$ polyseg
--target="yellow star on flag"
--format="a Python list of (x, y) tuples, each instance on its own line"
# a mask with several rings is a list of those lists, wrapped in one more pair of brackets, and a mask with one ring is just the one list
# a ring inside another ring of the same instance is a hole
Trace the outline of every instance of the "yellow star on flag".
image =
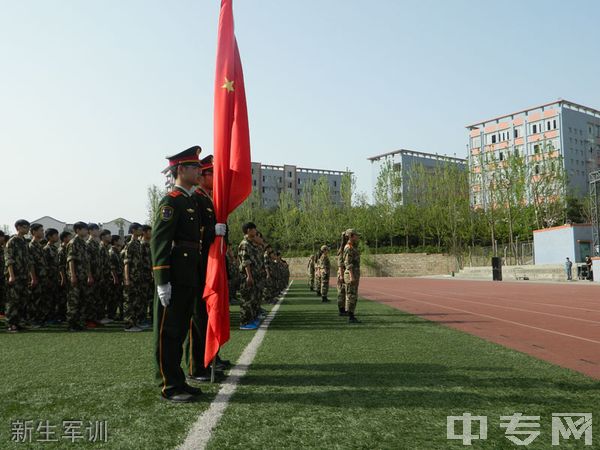
[(225, 82), (222, 86), (222, 88), (226, 89), (229, 92), (233, 92), (234, 90), (234, 86), (233, 88), (234, 81), (229, 81), (225, 76)]

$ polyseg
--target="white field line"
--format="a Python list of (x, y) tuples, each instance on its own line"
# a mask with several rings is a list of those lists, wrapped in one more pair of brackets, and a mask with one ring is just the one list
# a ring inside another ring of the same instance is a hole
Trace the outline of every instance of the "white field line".
[(216, 427), (228, 406), (229, 402), (239, 383), (246, 373), (252, 363), (263, 340), (270, 324), (274, 318), (279, 308), (282, 301), (293, 282), (293, 279), (279, 298), (279, 299), (260, 326), (254, 337), (244, 350), (237, 363), (230, 371), (229, 375), (223, 382), (219, 391), (207, 410), (202, 413), (193, 425), (179, 450), (191, 450), (204, 449), (212, 436), (212, 432)]

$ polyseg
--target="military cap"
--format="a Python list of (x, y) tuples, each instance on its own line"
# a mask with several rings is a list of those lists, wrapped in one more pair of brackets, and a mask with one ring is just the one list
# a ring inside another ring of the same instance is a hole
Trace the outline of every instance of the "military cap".
[(170, 156), (166, 158), (169, 162), (169, 167), (173, 167), (181, 164), (188, 165), (200, 165), (199, 155), (201, 152), (201, 147), (197, 146), (193, 146), (177, 154)]
[(211, 172), (213, 168), (213, 163), (214, 159), (213, 155), (208, 155), (208, 156), (200, 160), (200, 167), (201, 171), (208, 171), (210, 168)]
[(326, 245), (322, 245), (320, 249), (322, 251), (330, 250), (328, 249), (330, 248)]
[(347, 237), (349, 237), (353, 235), (361, 236), (361, 235), (357, 230), (350, 228), (348, 229), (347, 229), (345, 233)]

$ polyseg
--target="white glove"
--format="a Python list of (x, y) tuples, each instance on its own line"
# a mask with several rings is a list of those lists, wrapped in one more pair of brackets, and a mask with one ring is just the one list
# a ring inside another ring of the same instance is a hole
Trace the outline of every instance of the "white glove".
[(215, 234), (218, 236), (225, 236), (227, 229), (227, 225), (222, 223), (217, 223), (215, 226)]
[(157, 292), (161, 303), (165, 308), (169, 306), (170, 302), (171, 294), (171, 284), (169, 283), (165, 283), (167, 284), (157, 285)]

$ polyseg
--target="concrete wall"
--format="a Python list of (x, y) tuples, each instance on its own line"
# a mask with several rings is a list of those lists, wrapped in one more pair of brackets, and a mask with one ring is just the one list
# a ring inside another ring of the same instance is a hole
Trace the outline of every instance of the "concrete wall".
[(592, 241), (591, 225), (575, 224), (573, 225), (567, 225), (534, 231), (534, 244), (535, 264), (564, 264), (567, 256), (574, 262), (582, 262), (586, 255), (580, 255), (579, 246), (578, 241)]
[[(407, 253), (405, 254), (365, 255), (361, 255), (361, 276), (374, 277), (409, 277), (433, 275), (444, 275), (449, 274), (453, 271), (458, 272), (455, 258), (449, 255), (437, 254), (413, 253)], [(285, 258), (290, 267), (291, 276), (294, 278), (305, 278), (307, 275), (307, 269), (308, 257), (302, 257), (300, 258)], [(336, 255), (331, 256), (331, 273), (333, 277), (337, 272), (337, 264)]]

